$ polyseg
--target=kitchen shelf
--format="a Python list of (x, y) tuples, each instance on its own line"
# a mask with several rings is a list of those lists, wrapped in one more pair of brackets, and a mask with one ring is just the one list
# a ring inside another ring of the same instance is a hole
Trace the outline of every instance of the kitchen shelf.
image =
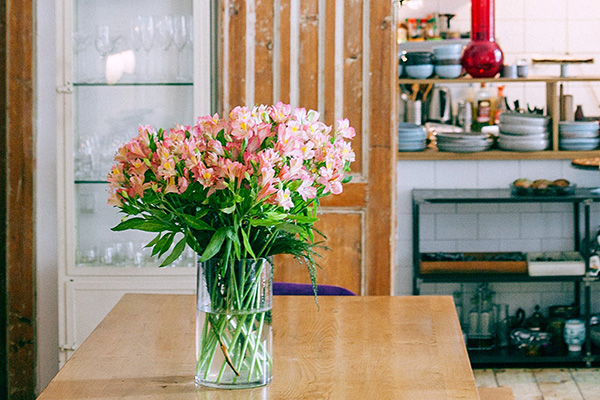
[(504, 348), (496, 348), (489, 350), (468, 350), (470, 362), (473, 367), (494, 367), (513, 366), (517, 365), (522, 366), (549, 366), (547, 365), (562, 366), (568, 365), (575, 366), (582, 366), (593, 363), (596, 364), (600, 362), (600, 355), (594, 354), (588, 356), (579, 354), (573, 355), (566, 352), (562, 354), (556, 355), (528, 356), (516, 349)]
[[(587, 323), (587, 333), (582, 355), (575, 356), (567, 354), (563, 355), (532, 357), (511, 349), (500, 349), (469, 351), (472, 366), (494, 365), (517, 365), (541, 363), (561, 365), (575, 363), (584, 364), (589, 367), (592, 363), (600, 361), (600, 355), (592, 353), (592, 347), (589, 331), (589, 323), (591, 315), (591, 287), (593, 282), (599, 282), (600, 278), (591, 276), (589, 270), (589, 252), (588, 247), (591, 242), (590, 224), (591, 204), (600, 201), (600, 194), (593, 188), (576, 188), (572, 194), (548, 196), (540, 195), (513, 195), (510, 189), (414, 189), (412, 193), (413, 247), (413, 295), (419, 295), (422, 283), (515, 282), (569, 282), (573, 284), (574, 292), (574, 304), (581, 306), (581, 287), (584, 286), (583, 311), (582, 317)], [(421, 273), (420, 230), (420, 207), (427, 204), (493, 204), (514, 203), (569, 203), (573, 205), (574, 251), (580, 251), (585, 262), (586, 275), (576, 276), (539, 276), (531, 277), (526, 274), (507, 274), (483, 272), (457, 273)], [(583, 210), (583, 239), (580, 234), (582, 208)]]
[(600, 157), (600, 150), (584, 151), (554, 151), (550, 150), (535, 152), (521, 152), (498, 150), (492, 150), (470, 153), (464, 153), (446, 152), (433, 148), (428, 148), (423, 151), (415, 152), (402, 151), (404, 152), (398, 152), (397, 160), (500, 160), (553, 159), (566, 159), (585, 158)]
[(402, 85), (460, 84), (483, 83), (505, 84), (516, 83), (544, 83), (546, 92), (546, 114), (551, 117), (550, 130), (551, 149), (545, 151), (535, 152), (522, 152), (498, 150), (493, 150), (471, 153), (462, 153), (442, 152), (434, 148), (429, 148), (424, 151), (412, 152), (398, 152), (397, 159), (402, 160), (507, 160), (530, 159), (566, 159), (596, 157), (600, 157), (600, 149), (588, 151), (564, 151), (559, 149), (559, 125), (560, 115), (558, 94), (559, 94), (559, 83), (576, 82), (600, 82), (600, 76), (575, 76), (571, 77), (549, 76), (533, 76), (514, 78), (473, 78), (469, 76), (465, 76), (455, 79), (444, 79), (435, 77), (428, 79), (412, 79), (406, 78), (398, 79), (398, 88)]

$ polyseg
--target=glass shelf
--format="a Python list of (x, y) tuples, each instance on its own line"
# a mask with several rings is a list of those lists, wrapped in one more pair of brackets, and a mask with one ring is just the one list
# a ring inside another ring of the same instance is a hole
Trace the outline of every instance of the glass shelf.
[(112, 84), (101, 82), (76, 82), (72, 84), (75, 87), (112, 87), (135, 86), (139, 87), (156, 86), (193, 86), (193, 82), (121, 82)]

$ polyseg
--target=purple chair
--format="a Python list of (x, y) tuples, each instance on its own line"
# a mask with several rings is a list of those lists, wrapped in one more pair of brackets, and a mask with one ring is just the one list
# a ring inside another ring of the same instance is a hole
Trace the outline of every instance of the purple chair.
[[(314, 295), (313, 289), (311, 284), (306, 284), (282, 282), (273, 282), (273, 295), (311, 296)], [(349, 290), (342, 287), (329, 285), (317, 285), (317, 292), (319, 296), (356, 296), (356, 294)]]

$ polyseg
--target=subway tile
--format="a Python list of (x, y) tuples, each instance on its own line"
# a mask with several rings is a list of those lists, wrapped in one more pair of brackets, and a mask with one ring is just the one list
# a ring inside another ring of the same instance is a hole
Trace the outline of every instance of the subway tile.
[(541, 203), (508, 203), (506, 204), (499, 204), (499, 212), (512, 213), (521, 213), (536, 212), (540, 212), (541, 208)]
[(478, 223), (479, 235), (479, 239), (506, 239), (519, 237), (519, 214), (503, 214), (497, 213), (495, 214), (485, 214), (479, 215)]
[(394, 274), (394, 280), (395, 284), (394, 289), (394, 293), (397, 295), (412, 295), (412, 285), (413, 273), (412, 268), (396, 268)]
[(400, 240), (396, 242), (396, 266), (404, 268), (412, 268), (412, 241)]
[(500, 251), (507, 251), (530, 252), (541, 252), (541, 239), (504, 239), (500, 241)]
[[(420, 227), (420, 236), (421, 240), (434, 240), (435, 236), (435, 216), (432, 214), (421, 214), (419, 223)], [(412, 240), (412, 235), (411, 238)]]
[(456, 252), (456, 248), (457, 244), (456, 241), (448, 240), (436, 240), (434, 241), (422, 241), (420, 247), (422, 252)]
[(542, 54), (553, 53), (564, 54), (567, 50), (567, 41), (566, 36), (567, 24), (565, 20), (555, 20), (551, 21), (547, 20), (529, 19), (525, 23), (525, 51), (534, 54)]
[(572, 213), (573, 209), (573, 205), (570, 203), (543, 203), (542, 202), (541, 207), (542, 212), (553, 212)]
[(542, 293), (541, 298), (541, 305), (545, 315), (548, 315), (548, 307), (555, 305), (570, 305), (574, 303), (573, 291), (567, 292), (560, 290), (553, 291), (549, 291)]
[(500, 161), (491, 160), (487, 161), (481, 161), (477, 163), (478, 173), (478, 187), (483, 188), (506, 188), (518, 177), (519, 167), (518, 161), (504, 160)]
[(456, 213), (456, 204), (428, 204), (420, 207), (421, 214), (441, 214), (439, 213), (447, 214)]
[(412, 213), (412, 190), (399, 187), (397, 190), (396, 205), (397, 203), (397, 213), (404, 213), (408, 214)]
[(524, 11), (525, 0), (500, 0), (495, 2), (495, 12), (496, 26), (497, 26), (505, 21), (518, 20), (522, 20), (526, 15)]
[(525, 52), (525, 33), (524, 35), (525, 23), (523, 20), (503, 20), (501, 21), (497, 21), (495, 27), (495, 38), (498, 44), (503, 51), (505, 50), (512, 52)]
[(457, 242), (457, 251), (462, 252), (495, 252), (499, 251), (500, 242), (497, 240), (462, 240)]
[(574, 54), (586, 52), (600, 52), (600, 42), (591, 38), (596, 38), (598, 34), (599, 22), (598, 20), (572, 20), (567, 22), (567, 30), (566, 34), (567, 38), (567, 50), (570, 54)]
[(528, 20), (555, 20), (565, 18), (567, 11), (567, 1), (563, 0), (526, 0), (524, 9), (525, 15)]
[(473, 215), (447, 214), (437, 214), (435, 219), (436, 239), (440, 240), (453, 239), (475, 239), (477, 236), (477, 216)]
[(476, 162), (470, 161), (436, 161), (435, 165), (436, 181), (436, 187), (441, 188), (477, 188), (477, 167)]
[(435, 174), (434, 163), (430, 161), (399, 161), (397, 164), (397, 183), (399, 187), (420, 188), (435, 188)]
[(525, 213), (521, 215), (521, 228), (520, 237), (533, 239), (540, 238), (560, 238), (563, 236), (562, 221), (563, 223), (562, 214), (556, 213)]
[(575, 1), (566, 1), (567, 7), (567, 13), (569, 21), (594, 20), (599, 21), (600, 11), (600, 2), (597, 0), (579, 0)]
[(557, 162), (554, 160), (520, 160), (520, 177), (532, 180), (541, 179), (550, 179), (555, 176), (559, 177), (562, 173), (562, 168), (561, 163)]
[(573, 213), (572, 212), (570, 213), (566, 213), (562, 214), (562, 237), (565, 238), (573, 238), (575, 230)]
[(492, 213), (497, 212), (498, 208), (498, 204), (493, 203), (487, 204), (488, 203), (479, 204), (467, 203), (462, 204), (457, 204), (457, 214), (471, 214), (488, 213)]
[(525, 89), (525, 103), (520, 106), (526, 109), (528, 105), (532, 108), (536, 107), (544, 109), (546, 108), (546, 86), (542, 83), (532, 83), (534, 84), (527, 85)]
[[(412, 240), (412, 214), (406, 214), (398, 214), (398, 221), (396, 229), (396, 236), (398, 240)], [(422, 218), (420, 219), (421, 233), (425, 231)], [(428, 216), (431, 218), (433, 216)]]
[(547, 238), (542, 238), (541, 241), (542, 251), (546, 252), (565, 251), (573, 251), (574, 247), (574, 243), (573, 239), (559, 238), (555, 239)]

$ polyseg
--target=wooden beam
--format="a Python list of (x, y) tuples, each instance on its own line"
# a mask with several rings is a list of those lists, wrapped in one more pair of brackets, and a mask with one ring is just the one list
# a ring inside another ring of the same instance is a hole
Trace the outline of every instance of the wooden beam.
[(369, 5), (370, 14), (369, 25), (369, 122), (369, 148), (367, 221), (368, 227), (367, 284), (366, 295), (390, 295), (392, 291), (392, 274), (394, 262), (395, 194), (396, 147), (394, 129), (396, 122), (395, 112), (396, 94), (394, 30), (393, 3), (370, 0)]
[(34, 80), (33, 69), (34, 52), (33, 41), (33, 0), (2, 0), (2, 17), (5, 23), (2, 60), (3, 76), (6, 81), (2, 83), (5, 95), (3, 106), (2, 136), (4, 140), (2, 158), (5, 183), (3, 200), (5, 209), (2, 222), (6, 229), (4, 246), (6, 270), (6, 290), (8, 294), (6, 304), (7, 316), (6, 335), (7, 347), (6, 354), (8, 370), (7, 375), (8, 399), (34, 399), (36, 369), (35, 364), (35, 293), (34, 248), (34, 169), (33, 111), (34, 95), (33, 84)]
[[(7, 302), (6, 279), (7, 275), (6, 266), (6, 228), (4, 223), (0, 229), (0, 400), (8, 397), (7, 378), (8, 372), (7, 363)], [(6, 185), (7, 181), (5, 172), (6, 170), (6, 141), (0, 147), (0, 221), (6, 221)], [(6, 120), (7, 100), (6, 96), (0, 96), (0, 137), (6, 138)], [(0, 35), (0, 76), (6, 77), (6, 35)], [(6, 0), (0, 0), (0, 32), (6, 32)], [(0, 79), (0, 93), (6, 93), (6, 79)]]

